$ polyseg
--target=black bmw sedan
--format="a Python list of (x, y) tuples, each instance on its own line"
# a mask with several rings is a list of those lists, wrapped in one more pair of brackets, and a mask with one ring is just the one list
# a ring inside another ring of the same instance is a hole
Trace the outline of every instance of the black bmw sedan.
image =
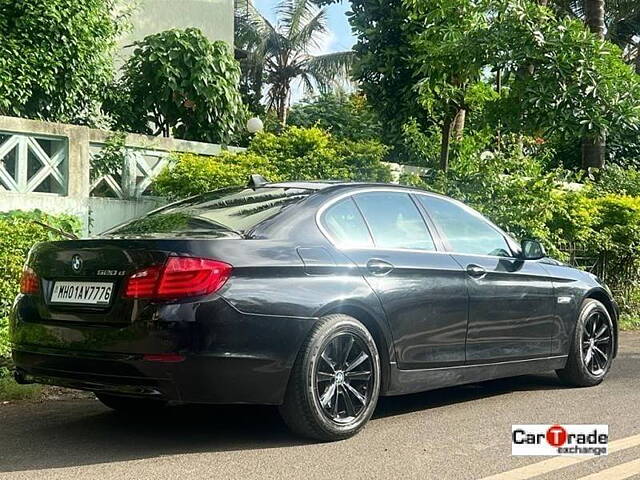
[(380, 395), (397, 395), (510, 376), (555, 370), (563, 381), (574, 386), (596, 386), (606, 377), (617, 351), (617, 306), (606, 288), (596, 277), (548, 258), (538, 241), (517, 242), (478, 213), (455, 200), (423, 191), (391, 185), (320, 182), (268, 184), (254, 179), (249, 187), (224, 189), (175, 203), (91, 239), (50, 242), (36, 245), (30, 253), (9, 325), (18, 382), (52, 384), (93, 391), (104, 404), (117, 410), (138, 411), (185, 403), (241, 403), (278, 405), (286, 423), (297, 433), (321, 440), (341, 440), (357, 433), (369, 421)]

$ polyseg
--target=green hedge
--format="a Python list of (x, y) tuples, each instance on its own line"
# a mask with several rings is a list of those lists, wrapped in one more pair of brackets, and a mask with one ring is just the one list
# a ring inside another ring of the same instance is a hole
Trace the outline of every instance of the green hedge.
[(170, 165), (154, 180), (154, 193), (171, 198), (182, 198), (224, 187), (246, 184), (249, 174), (260, 174), (272, 181), (332, 179), (383, 182), (391, 181), (390, 169), (381, 163), (387, 152), (386, 147), (375, 141), (361, 141), (337, 140), (322, 129), (290, 127), (281, 134), (262, 133), (255, 136), (246, 152), (238, 153), (226, 152), (219, 156), (209, 157), (188, 154), (177, 156)]
[(58, 235), (43, 227), (32, 222), (36, 220), (65, 231), (77, 233), (81, 227), (80, 221), (75, 217), (68, 215), (52, 216), (39, 211), (25, 212), (19, 210), (6, 213), (0, 213), (0, 361), (9, 356), (8, 333), (8, 315), (13, 301), (19, 290), (19, 283), (21, 274), (28, 252), (33, 245), (39, 242), (60, 239)]

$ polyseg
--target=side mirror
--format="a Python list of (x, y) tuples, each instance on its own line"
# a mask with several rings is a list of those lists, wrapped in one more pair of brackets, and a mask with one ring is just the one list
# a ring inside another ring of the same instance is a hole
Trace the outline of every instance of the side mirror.
[(544, 247), (539, 241), (535, 240), (523, 240), (521, 246), (521, 258), (524, 260), (539, 260), (547, 256), (546, 251)]

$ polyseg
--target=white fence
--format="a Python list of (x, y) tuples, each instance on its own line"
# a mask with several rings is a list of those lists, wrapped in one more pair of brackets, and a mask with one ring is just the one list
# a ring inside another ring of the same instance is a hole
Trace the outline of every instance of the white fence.
[(111, 132), (90, 129), (85, 127), (0, 116), (0, 211), (39, 209), (51, 213), (69, 213), (80, 217), (86, 227), (85, 233), (99, 232), (133, 217), (139, 216), (165, 203), (164, 199), (152, 196), (149, 192), (153, 179), (165, 166), (171, 152), (188, 152), (207, 155), (217, 155), (223, 148), (219, 145), (129, 134), (125, 140), (125, 162), (118, 171), (90, 181), (91, 158), (99, 152), (107, 142)]

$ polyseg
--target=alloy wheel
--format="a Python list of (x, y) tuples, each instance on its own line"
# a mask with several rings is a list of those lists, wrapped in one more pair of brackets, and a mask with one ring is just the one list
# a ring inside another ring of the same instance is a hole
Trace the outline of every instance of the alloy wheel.
[(595, 311), (585, 320), (584, 327), (581, 339), (581, 349), (583, 361), (585, 366), (590, 373), (595, 376), (600, 376), (605, 372), (609, 363), (613, 350), (613, 338), (611, 325), (609, 319), (601, 312)]
[(374, 382), (374, 372), (371, 353), (366, 345), (358, 336), (351, 333), (341, 333), (330, 340), (324, 347), (318, 360), (314, 375), (314, 392), (325, 416), (330, 420), (339, 424), (347, 424), (352, 422), (364, 412), (371, 401), (371, 393)]

